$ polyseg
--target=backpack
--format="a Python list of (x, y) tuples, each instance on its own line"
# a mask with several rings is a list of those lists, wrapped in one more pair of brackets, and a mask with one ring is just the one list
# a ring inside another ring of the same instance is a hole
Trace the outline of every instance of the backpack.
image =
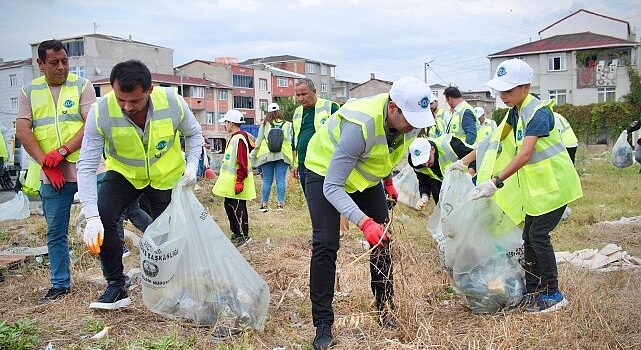
[(270, 152), (276, 153), (281, 151), (284, 138), (284, 133), (282, 127), (284, 123), (277, 124), (275, 123), (268, 133), (267, 138), (267, 145)]

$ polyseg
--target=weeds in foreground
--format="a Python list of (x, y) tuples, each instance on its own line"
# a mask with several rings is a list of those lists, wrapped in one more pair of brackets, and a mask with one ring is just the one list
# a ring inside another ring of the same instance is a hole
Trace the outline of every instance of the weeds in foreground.
[(0, 321), (0, 349), (24, 350), (37, 348), (38, 336), (35, 326), (30, 319), (21, 319), (12, 324), (9, 324), (4, 321)]

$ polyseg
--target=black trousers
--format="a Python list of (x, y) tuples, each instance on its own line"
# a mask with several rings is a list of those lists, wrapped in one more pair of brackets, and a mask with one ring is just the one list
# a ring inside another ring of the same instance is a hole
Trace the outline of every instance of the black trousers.
[(525, 266), (526, 288), (527, 293), (544, 292), (553, 293), (558, 291), (558, 279), (557, 266), (553, 247), (551, 243), (550, 234), (553, 229), (558, 225), (567, 205), (565, 205), (553, 211), (539, 216), (532, 216), (526, 215), (525, 220), (523, 233)]
[(171, 200), (171, 189), (165, 190), (154, 189), (150, 186), (141, 189), (137, 189), (119, 173), (114, 171), (107, 171), (102, 183), (98, 191), (98, 209), (105, 232), (100, 254), (104, 277), (109, 282), (124, 285), (125, 279), (122, 261), (122, 243), (119, 231), (122, 227), (122, 219), (126, 211), (132, 203), (137, 201), (143, 193), (149, 200), (152, 219), (157, 218), (167, 207)]
[(570, 157), (573, 164), (575, 164), (575, 160), (576, 152), (578, 147), (572, 147), (570, 148), (566, 148), (567, 151)]
[[(310, 297), (312, 304), (313, 325), (317, 327), (322, 324), (332, 325), (334, 321), (334, 315), (332, 305), (334, 294), (337, 252), (339, 248), (339, 235), (340, 217), (339, 213), (332, 204), (328, 202), (323, 193), (323, 187), (324, 177), (308, 170), (305, 179), (307, 199), (313, 228), (312, 241), (312, 254), (310, 266)], [(382, 305), (393, 297), (392, 259), (389, 245), (385, 244), (383, 248), (374, 249), (370, 255), (371, 288), (377, 302)], [(383, 185), (369, 188), (362, 192), (356, 192), (349, 195), (362, 211), (376, 222), (383, 224), (388, 221), (388, 212)]]
[(224, 198), (224, 207), (230, 223), (230, 228), (232, 232), (232, 239), (237, 238), (244, 237), (242, 236), (249, 237), (248, 218), (248, 213), (246, 204), (246, 200), (242, 200), (229, 198)]

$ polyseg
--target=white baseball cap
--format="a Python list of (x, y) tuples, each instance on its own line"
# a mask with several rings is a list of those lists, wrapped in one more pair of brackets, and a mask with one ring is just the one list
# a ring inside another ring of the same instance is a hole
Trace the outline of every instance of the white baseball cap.
[(409, 148), (410, 156), (411, 156), (411, 160), (414, 166), (422, 165), (428, 162), (430, 157), (431, 145), (427, 138), (416, 138), (411, 144)]
[(267, 111), (270, 112), (279, 111), (280, 109), (279, 105), (276, 103), (270, 103), (267, 108)]
[(239, 111), (233, 109), (225, 113), (224, 117), (219, 119), (218, 122), (220, 123), (224, 123), (225, 121), (229, 121), (237, 124), (241, 124), (245, 123), (243, 114)]
[(485, 115), (485, 111), (483, 107), (478, 106), (473, 108), (474, 112), (475, 113), (477, 118), (479, 118)]
[(496, 70), (494, 78), (486, 83), (485, 85), (497, 91), (507, 91), (517, 86), (527, 84), (531, 84), (533, 79), (533, 69), (523, 60), (514, 58), (506, 60), (500, 63)]
[(432, 92), (429, 86), (423, 82), (415, 78), (407, 77), (403, 77), (394, 82), (390, 90), (390, 97), (401, 110), (408, 123), (413, 127), (418, 129), (435, 125), (434, 118), (429, 105), (431, 101)]

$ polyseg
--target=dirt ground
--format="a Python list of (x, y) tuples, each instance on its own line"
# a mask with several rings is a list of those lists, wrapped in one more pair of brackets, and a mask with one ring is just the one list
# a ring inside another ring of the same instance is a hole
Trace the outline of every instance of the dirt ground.
[[(340, 296), (334, 299), (336, 349), (540, 349), (557, 348), (580, 349), (641, 349), (641, 325), (638, 319), (641, 294), (641, 271), (593, 272), (563, 264), (559, 265), (560, 286), (572, 304), (567, 309), (547, 315), (532, 315), (517, 310), (491, 315), (475, 315), (466, 308), (460, 297), (454, 295), (440, 268), (436, 247), (425, 226), (433, 207), (418, 212), (399, 205), (392, 211), (395, 296), (400, 330), (381, 329), (373, 315), (368, 269), (360, 231), (353, 225), (341, 242), (338, 261)], [(51, 342), (55, 349), (310, 349), (314, 333), (308, 289), (311, 227), (305, 203), (298, 185), (290, 182), (285, 211), (275, 211), (275, 201), (267, 213), (258, 212), (258, 201), (249, 202), (250, 231), (254, 239), (241, 253), (269, 285), (271, 294), (269, 316), (263, 333), (247, 332), (221, 340), (214, 337), (212, 328), (195, 326), (153, 314), (143, 304), (139, 284), (131, 288), (132, 306), (121, 311), (97, 313), (87, 307), (104, 290), (98, 260), (86, 253), (80, 237), (72, 227), (69, 236), (72, 252), (72, 293), (53, 303), (40, 307), (35, 305), (49, 287), (48, 266), (32, 261), (5, 272), (6, 281), (0, 284), (0, 319), (10, 323), (29, 318), (37, 329), (39, 350)], [(553, 240), (556, 250), (572, 250), (603, 247), (606, 243), (616, 243), (635, 256), (641, 257), (641, 225), (603, 225), (602, 221), (641, 215), (641, 176), (636, 165), (627, 169), (614, 169), (603, 155), (604, 149), (592, 148), (578, 154), (577, 169), (582, 179), (585, 197), (572, 204), (573, 214), (554, 231)], [(0, 248), (15, 246), (38, 246), (46, 244), (46, 228), (43, 217), (32, 215), (28, 220), (0, 222)], [(230, 232), (221, 199), (211, 196), (212, 182), (199, 182), (196, 193), (225, 234)], [(103, 326), (112, 326), (108, 336), (99, 341), (87, 339)], [(133, 254), (124, 260), (127, 268), (139, 267), (137, 250), (132, 248)], [(74, 206), (72, 217), (80, 210)]]

